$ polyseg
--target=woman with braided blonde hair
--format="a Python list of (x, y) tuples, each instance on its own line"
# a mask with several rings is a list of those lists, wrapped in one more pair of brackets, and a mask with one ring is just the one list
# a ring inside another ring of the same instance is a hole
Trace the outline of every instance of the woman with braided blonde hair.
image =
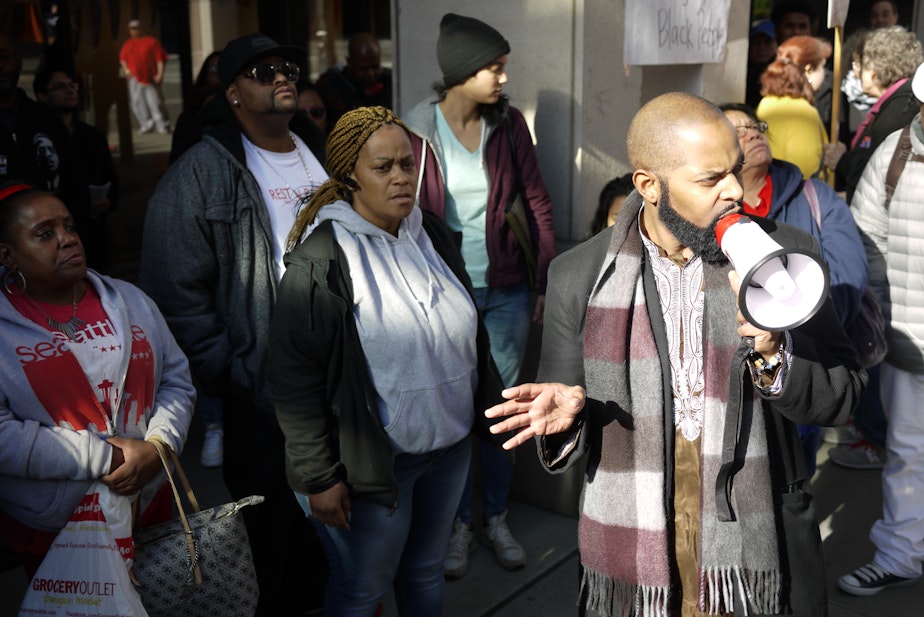
[[(498, 399), (502, 388), (472, 296), (471, 285), (450, 231), (435, 217), (416, 207), (417, 170), (407, 127), (386, 108), (376, 107), (355, 109), (341, 117), (326, 142), (329, 177), (301, 212), (289, 237), (290, 251), (270, 327), (270, 387), (279, 423), (286, 437), (288, 480), (323, 542), (331, 567), (324, 615), (372, 615), (380, 599), (393, 587), (400, 615), (442, 615), (446, 544), (472, 455), (469, 435), (475, 421), (488, 422), (479, 411)], [(298, 243), (312, 224), (317, 224), (306, 240)]]

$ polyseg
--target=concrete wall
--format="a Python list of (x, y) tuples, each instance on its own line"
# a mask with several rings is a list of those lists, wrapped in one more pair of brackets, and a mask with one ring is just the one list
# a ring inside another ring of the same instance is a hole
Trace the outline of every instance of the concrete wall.
[(589, 228), (600, 189), (611, 178), (629, 171), (625, 150), (625, 138), (630, 119), (645, 101), (670, 90), (687, 90), (719, 102), (744, 99), (750, 0), (731, 0), (727, 55), (723, 64), (624, 67), (622, 61), (625, 4), (623, 0), (392, 0), (394, 60), (397, 75), (396, 108), (401, 114), (432, 92), (430, 85), (441, 77), (434, 52), (440, 16), (449, 11), (482, 19), (497, 28), (511, 43), (506, 92), (526, 116), (533, 130), (540, 166), (554, 204), (556, 233), (563, 247), (581, 239)]

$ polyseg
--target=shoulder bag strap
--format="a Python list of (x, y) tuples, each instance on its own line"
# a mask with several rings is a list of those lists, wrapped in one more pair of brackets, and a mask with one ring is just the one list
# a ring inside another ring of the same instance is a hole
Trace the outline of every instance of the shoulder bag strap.
[[(520, 194), (523, 188), (517, 156), (512, 123), (512, 119), (508, 115), (503, 121), (508, 139), (511, 155), (511, 161), (513, 166), (515, 178), (515, 191)], [(505, 207), (505, 211), (509, 211), (509, 209), (514, 202), (512, 199)]]
[(196, 586), (202, 583), (202, 576), (198, 561), (198, 549), (182, 503), (181, 497), (173, 477), (168, 459), (172, 462), (177, 475), (186, 493), (187, 498), (194, 512), (199, 512), (200, 508), (186, 476), (181, 467), (179, 458), (171, 447), (159, 437), (153, 436), (145, 440), (154, 446), (157, 451), (166, 472), (167, 477), (172, 489), (180, 520), (184, 530), (184, 534), (190, 561), (190, 572)]
[(423, 179), (426, 161), (427, 147), (427, 140), (421, 137), (420, 139), (421, 143), (420, 159), (418, 174), (418, 179), (415, 198), (415, 202), (419, 207), (420, 199), (420, 195), (422, 188)]
[(910, 136), (911, 125), (907, 124), (902, 130), (898, 143), (890, 161), (885, 183), (886, 200), (883, 207), (888, 210), (898, 182), (907, 161), (912, 160), (916, 162), (924, 162), (924, 156), (913, 154)]
[(813, 183), (811, 179), (805, 179), (803, 186), (803, 191), (809, 204), (811, 213), (814, 220), (819, 231), (821, 231), (821, 217), (819, 203), (816, 191)]

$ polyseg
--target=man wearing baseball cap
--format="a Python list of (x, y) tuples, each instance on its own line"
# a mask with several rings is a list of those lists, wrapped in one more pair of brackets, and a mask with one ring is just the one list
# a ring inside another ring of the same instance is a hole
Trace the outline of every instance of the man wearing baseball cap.
[(255, 33), (228, 42), (217, 65), (223, 91), (199, 112), (205, 126), (203, 138), (169, 168), (148, 205), (140, 270), (141, 286), (155, 299), (189, 361), (202, 391), (222, 399), (224, 415), (224, 479), (234, 500), (253, 494), (265, 495), (265, 503), (244, 513), (261, 592), (257, 615), (298, 615), (321, 604), (325, 579), (318, 566), (326, 563), (314, 534), (285, 479), (284, 439), (274, 416), (267, 383), (268, 328), (278, 282), (284, 272), (283, 251), (296, 214), (313, 190), (328, 178), (324, 166), (324, 136), (312, 122), (296, 112), (296, 83), (306, 59), (306, 50), (280, 45), (263, 34)]

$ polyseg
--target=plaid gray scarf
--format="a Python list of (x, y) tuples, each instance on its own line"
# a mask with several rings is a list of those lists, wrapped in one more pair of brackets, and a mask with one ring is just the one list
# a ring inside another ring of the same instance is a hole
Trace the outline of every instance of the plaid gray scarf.
[[(665, 377), (646, 301), (643, 273), (643, 246), (638, 225), (639, 204), (627, 204), (636, 214), (619, 217), (606, 259), (589, 298), (584, 339), (585, 374), (588, 398), (603, 401), (599, 466), (588, 471), (579, 524), (579, 542), (584, 569), (581, 594), (589, 608), (605, 615), (666, 617), (669, 599), (671, 539), (666, 509), (665, 462), (665, 415), (673, 417), (664, 400)], [(733, 611), (736, 583), (757, 613), (780, 613), (782, 580), (772, 499), (764, 414), (758, 395), (743, 387), (744, 365), (735, 363), (740, 341), (735, 322), (736, 304), (727, 279), (728, 267), (704, 264), (705, 314), (703, 323), (705, 407), (702, 441), (702, 480), (699, 570), (699, 609), (709, 615)], [(716, 487), (716, 479), (731, 469), (727, 486)], [(727, 416), (730, 420), (730, 436), (725, 438)], [(750, 403), (743, 406), (741, 395)]]

